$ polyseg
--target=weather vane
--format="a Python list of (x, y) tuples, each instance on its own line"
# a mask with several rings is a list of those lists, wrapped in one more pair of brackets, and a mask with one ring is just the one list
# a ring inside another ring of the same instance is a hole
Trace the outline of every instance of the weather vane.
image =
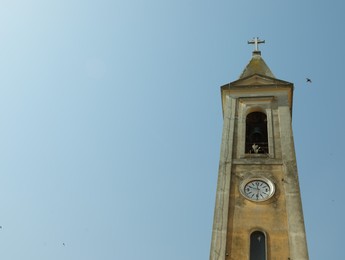
[(258, 46), (259, 44), (264, 43), (265, 43), (265, 40), (260, 40), (259, 37), (254, 37), (253, 40), (249, 41), (248, 40), (248, 44), (254, 44), (255, 48), (254, 51), (259, 51)]

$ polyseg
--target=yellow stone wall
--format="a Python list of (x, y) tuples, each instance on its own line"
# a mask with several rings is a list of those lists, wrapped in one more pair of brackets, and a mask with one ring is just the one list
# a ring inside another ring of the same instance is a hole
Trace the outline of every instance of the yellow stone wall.
[[(308, 254), (298, 179), (297, 167), (292, 130), (292, 99), (293, 87), (292, 83), (257, 75), (235, 81), (222, 87), (222, 103), (224, 120), (216, 199), (210, 255), (210, 260), (249, 260), (250, 246), (250, 234), (254, 231), (258, 230), (266, 233), (267, 260), (308, 260)], [(268, 130), (269, 154), (249, 154), (244, 151), (245, 141), (245, 121), (247, 114), (256, 110), (266, 113)], [(265, 202), (253, 202), (246, 199), (241, 195), (239, 188), (242, 182), (253, 177), (266, 177), (275, 184), (275, 195)]]
[[(287, 217), (284, 192), (282, 183), (283, 175), (281, 165), (234, 165), (232, 169), (233, 176), (231, 180), (229, 207), (228, 229), (227, 236), (227, 255), (226, 259), (236, 260), (243, 259), (249, 259), (250, 233), (257, 230), (264, 232), (266, 236), (267, 253), (268, 259), (275, 260), (288, 259), (289, 255), (289, 243)], [(239, 187), (241, 182), (247, 178), (263, 176), (271, 180), (275, 185), (276, 190), (274, 196), (267, 201), (263, 202), (253, 202), (246, 199), (240, 194)]]

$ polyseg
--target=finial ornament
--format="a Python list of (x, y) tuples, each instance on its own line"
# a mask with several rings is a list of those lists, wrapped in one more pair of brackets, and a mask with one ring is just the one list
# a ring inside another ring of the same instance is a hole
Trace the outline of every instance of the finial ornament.
[(259, 37), (254, 37), (253, 40), (249, 41), (248, 40), (248, 44), (254, 44), (255, 48), (254, 51), (259, 51), (258, 46), (258, 44), (265, 43), (265, 40), (260, 40)]

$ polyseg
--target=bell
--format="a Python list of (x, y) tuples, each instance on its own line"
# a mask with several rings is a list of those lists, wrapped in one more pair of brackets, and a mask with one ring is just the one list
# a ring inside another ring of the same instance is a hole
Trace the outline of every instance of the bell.
[(261, 127), (254, 127), (251, 132), (250, 131), (249, 137), (252, 143), (253, 142), (257, 142), (263, 140), (264, 136), (264, 134)]

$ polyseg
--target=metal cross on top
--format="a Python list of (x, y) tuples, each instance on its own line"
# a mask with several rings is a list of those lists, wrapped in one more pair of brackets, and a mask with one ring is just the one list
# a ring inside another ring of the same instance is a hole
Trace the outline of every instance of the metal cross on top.
[(248, 40), (248, 44), (254, 44), (255, 46), (255, 50), (253, 51), (259, 51), (258, 46), (258, 44), (265, 43), (265, 40), (259, 40), (259, 37), (254, 37), (253, 40), (249, 41)]

